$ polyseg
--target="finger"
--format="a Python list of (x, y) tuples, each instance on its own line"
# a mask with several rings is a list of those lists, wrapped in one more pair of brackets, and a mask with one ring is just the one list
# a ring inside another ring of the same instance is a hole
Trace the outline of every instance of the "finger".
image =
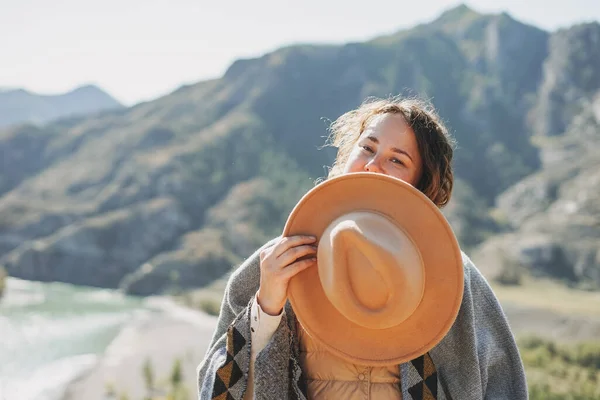
[(303, 257), (309, 256), (313, 256), (316, 254), (317, 250), (316, 246), (312, 245), (303, 245), (291, 248), (286, 251), (277, 258), (277, 264), (281, 266), (281, 268), (287, 268), (289, 265)]
[(283, 277), (288, 280), (296, 275), (301, 272), (312, 266), (316, 265), (316, 258), (310, 258), (299, 261), (295, 262), (283, 270)]
[(294, 235), (296, 236), (285, 237), (277, 244), (273, 250), (273, 253), (275, 256), (277, 258), (286, 251), (291, 248), (294, 247), (306, 244), (310, 244), (315, 242), (316, 240), (315, 236), (305, 235)]

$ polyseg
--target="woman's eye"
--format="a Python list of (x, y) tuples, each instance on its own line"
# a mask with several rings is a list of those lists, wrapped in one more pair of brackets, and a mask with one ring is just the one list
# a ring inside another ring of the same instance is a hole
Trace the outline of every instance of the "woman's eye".
[(366, 145), (362, 145), (364, 146), (361, 146), (363, 150), (364, 150), (371, 153), (373, 152), (372, 148)]
[(392, 160), (392, 162), (400, 165), (404, 165), (404, 163), (398, 159), (396, 158), (392, 158), (391, 162)]

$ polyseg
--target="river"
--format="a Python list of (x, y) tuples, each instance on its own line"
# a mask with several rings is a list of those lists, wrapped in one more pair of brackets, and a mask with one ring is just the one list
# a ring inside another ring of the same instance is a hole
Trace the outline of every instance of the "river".
[(125, 296), (113, 290), (80, 287), (61, 283), (44, 283), (8, 278), (5, 293), (0, 302), (0, 400), (57, 400), (66, 384), (93, 364), (119, 332), (125, 322), (152, 311), (142, 299)]

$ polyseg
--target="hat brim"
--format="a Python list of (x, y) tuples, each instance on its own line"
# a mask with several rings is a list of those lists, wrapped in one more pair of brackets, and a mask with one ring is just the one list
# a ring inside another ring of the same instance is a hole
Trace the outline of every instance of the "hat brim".
[(405, 182), (386, 175), (360, 172), (347, 174), (330, 179), (313, 188), (299, 201), (290, 214), (283, 230), (283, 236), (302, 235), (315, 235), (319, 241), (322, 233), (330, 223), (342, 215), (357, 210), (372, 210), (387, 215), (397, 222), (413, 240), (422, 256), (425, 270), (425, 282), (423, 296), (414, 313), (399, 325), (387, 329), (373, 330), (355, 324), (344, 317), (330, 302), (322, 288), (317, 267), (310, 267), (292, 278), (288, 287), (288, 298), (300, 323), (311, 337), (335, 355), (355, 364), (374, 366), (395, 365), (411, 360), (431, 350), (448, 332), (456, 319), (462, 300), (464, 279), (461, 252), (455, 236), (449, 224), (437, 206), (421, 192)]

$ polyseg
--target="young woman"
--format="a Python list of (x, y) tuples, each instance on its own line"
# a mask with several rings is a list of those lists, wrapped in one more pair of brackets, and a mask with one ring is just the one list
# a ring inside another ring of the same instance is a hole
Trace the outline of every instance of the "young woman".
[[(501, 307), (488, 284), (467, 256), (463, 254), (464, 288), (459, 311), (448, 333), (431, 351), (399, 365), (373, 366), (357, 365), (335, 356), (310, 338), (302, 328), (287, 298), (289, 281), (299, 273), (316, 265), (317, 245), (314, 237), (291, 236), (275, 238), (256, 251), (231, 276), (226, 289), (217, 327), (206, 355), (198, 368), (199, 399), (461, 399), (527, 399), (527, 387), (523, 367), (515, 341)], [(453, 141), (433, 109), (420, 101), (404, 99), (366, 101), (359, 108), (342, 115), (332, 126), (333, 145), (338, 148), (338, 154), (328, 178), (356, 172), (368, 172), (392, 176), (414, 186), (440, 208), (450, 201), (453, 184), (452, 160), (453, 154)]]

